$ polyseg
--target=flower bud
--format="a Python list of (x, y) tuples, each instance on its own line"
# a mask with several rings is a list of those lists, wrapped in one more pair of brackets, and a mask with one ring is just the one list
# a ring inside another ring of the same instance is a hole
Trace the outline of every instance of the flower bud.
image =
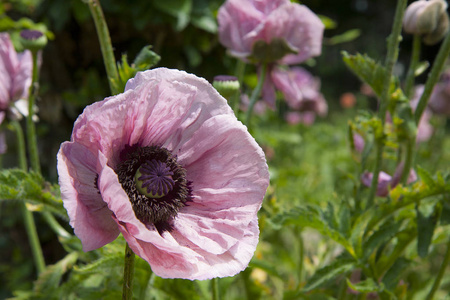
[(236, 94), (240, 90), (240, 86), (239, 82), (237, 78), (233, 76), (221, 75), (214, 77), (213, 84), (214, 88), (225, 98), (228, 100)]
[(28, 49), (34, 52), (39, 50), (46, 46), (47, 42), (47, 37), (41, 31), (35, 30), (30, 30), (26, 29), (28, 30), (22, 30), (20, 34), (22, 46), (26, 49)]
[(404, 30), (408, 33), (423, 36), (423, 41), (425, 44), (432, 45), (437, 43), (444, 37), (448, 30), (449, 24), (449, 18), (446, 11), (447, 7), (447, 4), (445, 0), (419, 0), (409, 5), (405, 12), (403, 23)]

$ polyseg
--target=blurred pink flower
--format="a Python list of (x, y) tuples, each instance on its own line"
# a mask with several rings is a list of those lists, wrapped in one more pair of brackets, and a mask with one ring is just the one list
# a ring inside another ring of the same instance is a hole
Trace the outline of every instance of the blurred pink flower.
[[(432, 114), (429, 108), (426, 108), (423, 113), (417, 127), (416, 141), (417, 143), (422, 142), (428, 141), (431, 137), (433, 135), (434, 129), (430, 122)], [(424, 85), (417, 85), (415, 89), (413, 98), (410, 103), (413, 111), (415, 111), (421, 96), (424, 90)]]
[(16, 52), (8, 34), (6, 33), (0, 33), (0, 83), (1, 81), (0, 90), (0, 110), (3, 112), (8, 109), (11, 103), (17, 100), (28, 98), (29, 89), (32, 79), (32, 61), (31, 52), (27, 50), (22, 53), (18, 53)]
[(58, 170), (63, 202), (76, 235), (81, 239), (84, 251), (90, 251), (113, 241), (121, 232), (134, 252), (147, 261), (158, 276), (169, 278), (206, 279), (217, 277), (232, 276), (246, 268), (255, 250), (259, 236), (257, 214), (269, 182), (268, 168), (262, 151), (244, 125), (237, 120), (228, 104), (207, 81), (182, 71), (160, 68), (139, 73), (126, 84), (125, 92), (88, 106), (75, 122), (71, 141), (62, 143), (58, 156)]
[[(295, 64), (300, 63), (310, 58), (321, 54), (321, 50), (324, 26), (320, 19), (310, 10), (306, 6), (292, 3), (288, 0), (227, 0), (218, 11), (219, 35), (220, 42), (229, 49), (232, 55), (244, 59), (259, 53), (253, 53), (255, 43), (260, 42), (273, 48), (267, 52), (274, 53), (281, 53), (281, 57), (271, 57), (277, 62), (287, 64)], [(281, 40), (289, 49), (276, 48), (282, 46), (276, 42)]]
[(364, 149), (365, 145), (365, 141), (363, 137), (359, 134), (358, 133), (354, 133), (353, 136), (353, 141), (355, 149), (357, 152), (362, 153)]
[[(388, 195), (390, 190), (394, 188), (398, 184), (400, 183), (402, 172), (404, 167), (404, 163), (402, 161), (397, 167), (393, 176), (392, 177), (388, 174), (382, 171), (379, 174), (378, 179), (378, 183), (376, 195), (380, 197), (384, 197)], [(370, 187), (372, 182), (373, 174), (369, 172), (362, 173), (361, 180), (365, 186)], [(411, 168), (407, 181), (408, 184), (413, 182), (417, 180), (417, 176), (415, 171)]]
[[(27, 99), (32, 79), (32, 61), (31, 52), (28, 50), (22, 53), (17, 53), (15, 50), (8, 33), (0, 33), (0, 125), (6, 117), (6, 113), (17, 100), (22, 99)], [(6, 142), (3, 133), (0, 136), (0, 154), (6, 153)]]
[[(275, 67), (271, 71), (264, 84), (263, 89), (263, 98), (271, 107), (275, 107), (275, 88), (281, 91), (289, 107), (297, 113), (288, 115), (288, 122), (292, 124), (300, 122), (309, 125), (313, 123), (316, 115), (325, 116), (328, 110), (328, 106), (323, 96), (320, 92), (320, 81), (304, 69), (299, 67), (293, 67), (287, 70)], [(295, 121), (297, 118), (298, 122)]]
[(450, 71), (447, 71), (442, 74), (440, 82), (436, 84), (430, 97), (428, 105), (433, 112), (433, 113), (441, 115), (450, 116)]

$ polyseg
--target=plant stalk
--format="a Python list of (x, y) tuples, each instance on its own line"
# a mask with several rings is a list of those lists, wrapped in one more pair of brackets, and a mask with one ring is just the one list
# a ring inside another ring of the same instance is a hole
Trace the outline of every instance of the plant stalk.
[(259, 78), (257, 85), (253, 91), (250, 100), (249, 106), (247, 110), (246, 119), (246, 123), (247, 127), (250, 126), (250, 122), (254, 106), (259, 97), (265, 80), (267, 69), (267, 64), (263, 63), (262, 67), (261, 65), (261, 70)]
[(439, 272), (431, 289), (428, 295), (427, 296), (426, 300), (432, 300), (435, 293), (439, 287), (442, 279), (445, 273), (446, 269), (450, 262), (450, 239), (447, 243), (447, 248), (443, 263), (442, 264), (440, 268)]
[(212, 278), (211, 281), (212, 299), (213, 300), (220, 300), (219, 285), (219, 279), (217, 278)]
[(390, 99), (390, 85), (394, 66), (397, 61), (399, 44), (401, 40), (402, 21), (407, 2), (407, 0), (398, 0), (396, 8), (394, 21), (391, 34), (388, 39), (387, 46), (387, 55), (385, 63), (386, 75), (384, 79), (382, 93), (380, 99), (379, 117), (383, 127), (383, 137), (375, 137), (376, 141), (376, 158), (371, 185), (367, 202), (366, 209), (370, 208), (373, 204), (378, 184), (378, 177), (381, 170), (384, 147), (384, 130), (387, 110)]
[(123, 91), (117, 91), (113, 83), (114, 82), (118, 82), (119, 77), (118, 73), (112, 45), (109, 32), (103, 12), (99, 0), (89, 0), (88, 3), (91, 14), (94, 20), (95, 25), (97, 32), (100, 45), (108, 79), (111, 93), (114, 95), (118, 94)]
[[(21, 201), (20, 206), (21, 211), (29, 242), (31, 248), (34, 261), (38, 274), (42, 273), (45, 269), (45, 262), (41, 246), (39, 240), (37, 230), (35, 224), (33, 215), (31, 211), (26, 207), (26, 203)], [(23, 131), (21, 126), (18, 121), (12, 121), (10, 123), (15, 131), (17, 140), (18, 156), (19, 165), (22, 170), (27, 171), (27, 163), (26, 156), (25, 143)]]
[(34, 110), (35, 95), (37, 94), (38, 86), (38, 76), (39, 74), (37, 62), (37, 51), (32, 51), (33, 69), (32, 82), (30, 88), (29, 96), (28, 101), (28, 113), (26, 122), (27, 126), (27, 135), (28, 149), (30, 158), (31, 168), (34, 171), (39, 174), (41, 173), (37, 144), (36, 130), (35, 125), (33, 120)]
[(420, 58), (421, 46), (421, 37), (418, 35), (414, 35), (413, 40), (412, 48), (411, 59), (408, 72), (405, 81), (405, 94), (409, 100), (410, 99), (411, 99), (413, 95), (413, 89), (415, 78), (415, 72)]
[(134, 275), (134, 271), (135, 255), (127, 243), (126, 246), (124, 260), (124, 277), (122, 299), (125, 300), (132, 300), (132, 290)]

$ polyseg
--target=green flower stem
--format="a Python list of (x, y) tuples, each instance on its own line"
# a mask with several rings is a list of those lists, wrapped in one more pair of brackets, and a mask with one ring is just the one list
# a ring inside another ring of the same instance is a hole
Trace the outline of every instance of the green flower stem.
[(426, 300), (432, 300), (435, 293), (439, 287), (442, 279), (445, 273), (446, 269), (450, 262), (450, 239), (447, 243), (447, 248), (445, 256), (440, 268), (439, 272), (431, 289), (428, 295), (427, 296)]
[(406, 143), (406, 154), (404, 166), (402, 171), (401, 180), (400, 182), (404, 185), (406, 186), (409, 175), (412, 164), (413, 166), (414, 156), (415, 136), (414, 134)]
[(418, 35), (414, 35), (413, 40), (412, 48), (411, 59), (408, 72), (405, 81), (405, 95), (409, 98), (407, 99), (411, 99), (413, 95), (413, 89), (415, 77), (415, 72), (420, 58), (421, 46), (421, 37)]
[(212, 299), (213, 300), (220, 300), (219, 285), (219, 279), (217, 278), (212, 278), (211, 281)]
[[(43, 254), (33, 216), (32, 212), (27, 208), (25, 202), (21, 202), (20, 204), (25, 227), (32, 252), (35, 264), (38, 274), (42, 273), (45, 269), (45, 263)], [(13, 121), (10, 123), (16, 133), (19, 165), (22, 170), (27, 170), (27, 165), (24, 136), (22, 128), (18, 121)]]
[(89, 9), (94, 20), (98, 36), (103, 58), (109, 83), (110, 88), (112, 95), (118, 94), (123, 91), (117, 91), (113, 83), (114, 82), (118, 82), (119, 77), (116, 65), (116, 61), (114, 55), (111, 41), (108, 28), (106, 22), (99, 0), (88, 0)]
[(44, 219), (53, 231), (60, 237), (64, 239), (67, 239), (72, 237), (72, 235), (65, 230), (57, 221), (51, 213), (47, 212), (42, 212)]
[(450, 53), (450, 34), (447, 34), (445, 39), (441, 46), (439, 51), (435, 59), (431, 70), (428, 76), (428, 78), (425, 84), (423, 92), (420, 99), (414, 115), (416, 124), (418, 124), (423, 113), (427, 105), (432, 92), (435, 85), (438, 81), (440, 75), (444, 69), (445, 63)]
[(378, 184), (378, 177), (381, 169), (384, 147), (384, 129), (387, 109), (390, 98), (390, 85), (394, 66), (397, 61), (399, 44), (401, 39), (402, 21), (407, 2), (407, 0), (398, 0), (397, 3), (394, 21), (391, 34), (388, 39), (387, 46), (387, 55), (385, 64), (386, 72), (386, 76), (383, 83), (383, 88), (380, 101), (379, 115), (383, 128), (383, 137), (376, 137), (376, 158), (374, 170), (366, 208), (370, 208), (373, 204)]
[(37, 51), (33, 51), (32, 54), (33, 64), (33, 68), (32, 83), (30, 89), (28, 101), (28, 105), (27, 126), (27, 136), (28, 148), (30, 159), (31, 169), (40, 175), (41, 172), (38, 152), (37, 145), (37, 141), (35, 125), (33, 120), (34, 112), (34, 105), (35, 95), (37, 94), (38, 80), (38, 76), (37, 55)]
[(20, 169), (27, 171), (28, 168), (27, 163), (26, 153), (24, 136), (22, 128), (19, 122), (17, 121), (11, 121), (10, 124), (15, 132), (17, 141), (18, 157), (18, 161)]
[(135, 255), (127, 243), (126, 245), (124, 263), (124, 277), (123, 288), (122, 299), (125, 300), (132, 300), (132, 287), (133, 285), (134, 271)]
[(261, 68), (260, 77), (259, 75), (259, 80), (256, 87), (253, 91), (250, 99), (250, 103), (248, 109), (247, 108), (246, 121), (245, 125), (249, 126), (254, 106), (259, 97), (265, 80), (267, 69), (267, 64), (264, 63)]

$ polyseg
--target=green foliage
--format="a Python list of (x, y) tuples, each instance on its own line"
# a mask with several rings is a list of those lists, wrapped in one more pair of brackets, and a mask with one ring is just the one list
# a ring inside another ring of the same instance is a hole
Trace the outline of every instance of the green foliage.
[[(343, 60), (349, 69), (355, 73), (360, 79), (362, 81), (368, 84), (377, 95), (380, 96), (382, 92), (384, 79), (387, 75), (386, 74), (386, 69), (382, 65), (371, 58), (367, 55), (355, 54), (357, 55), (351, 55), (345, 51), (342, 51)], [(398, 85), (398, 79), (393, 77), (391, 80), (390, 91), (392, 94)]]
[(133, 63), (129, 65), (126, 54), (122, 55), (122, 59), (121, 62), (118, 62), (117, 65), (119, 77), (117, 81), (111, 80), (116, 90), (120, 91), (124, 91), (127, 81), (135, 76), (137, 72), (147, 70), (158, 64), (161, 57), (151, 50), (152, 46), (144, 46), (138, 54), (135, 59)]
[(44, 181), (42, 176), (33, 172), (28, 172), (18, 169), (5, 169), (0, 171), (0, 201), (25, 201), (33, 205), (32, 209), (37, 211), (46, 210), (56, 214), (62, 218), (67, 220), (67, 214), (62, 204), (59, 193), (60, 193), (58, 185), (52, 185)]
[(322, 234), (332, 239), (341, 245), (353, 256), (355, 255), (354, 249), (348, 240), (345, 232), (339, 232), (338, 221), (335, 215), (333, 206), (330, 202), (326, 210), (322, 210), (318, 207), (310, 206), (293, 208), (290, 211), (281, 213), (275, 216), (271, 221), (276, 228), (280, 228), (289, 224), (294, 224), (303, 227), (308, 227), (316, 229)]
[(357, 263), (352, 259), (338, 259), (330, 264), (316, 271), (314, 275), (309, 279), (305, 287), (304, 286), (304, 291), (310, 291), (318, 287), (332, 279), (336, 278), (337, 276), (345, 274), (357, 267)]

